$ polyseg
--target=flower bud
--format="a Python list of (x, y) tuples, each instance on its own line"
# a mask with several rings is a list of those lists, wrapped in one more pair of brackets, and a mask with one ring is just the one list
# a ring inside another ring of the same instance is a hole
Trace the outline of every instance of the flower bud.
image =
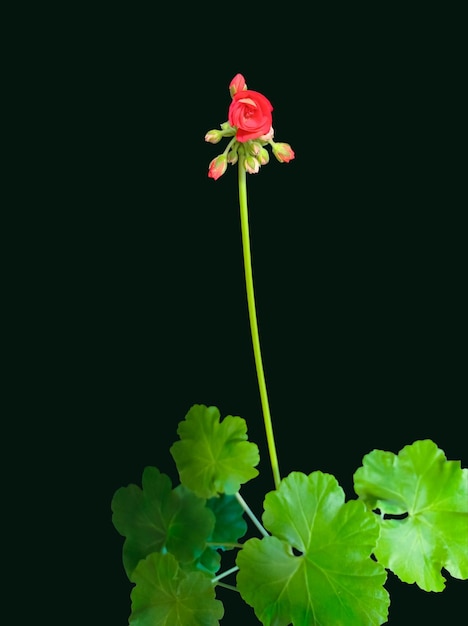
[(225, 154), (222, 154), (212, 160), (209, 165), (208, 177), (216, 180), (222, 176), (225, 172), (227, 168), (227, 158)]
[(205, 136), (205, 141), (213, 144), (217, 144), (222, 138), (223, 137), (223, 133), (219, 130), (215, 129), (211, 129), (213, 130), (208, 131)]
[(260, 143), (255, 141), (249, 141), (248, 143), (247, 141), (247, 146), (249, 154), (256, 156), (258, 155), (262, 147)]
[(244, 164), (245, 168), (248, 173), (253, 174), (258, 173), (258, 172), (260, 168), (260, 164), (257, 159), (253, 156), (249, 156), (245, 159)]
[(232, 98), (238, 91), (246, 90), (247, 88), (244, 77), (239, 73), (232, 79), (232, 80), (229, 86), (229, 90)]
[(233, 164), (237, 163), (238, 159), (238, 146), (237, 142), (235, 142), (232, 147), (229, 151), (227, 155), (227, 159), (228, 163), (233, 165)]
[(273, 153), (275, 157), (276, 157), (278, 161), (287, 163), (292, 160), (296, 156), (290, 145), (286, 143), (272, 143)]
[(263, 146), (256, 158), (262, 166), (263, 165), (267, 164), (269, 161), (270, 156), (268, 152)]
[(228, 121), (226, 121), (220, 125), (221, 129), (224, 131), (223, 134), (226, 137), (235, 135), (236, 129), (232, 127)]

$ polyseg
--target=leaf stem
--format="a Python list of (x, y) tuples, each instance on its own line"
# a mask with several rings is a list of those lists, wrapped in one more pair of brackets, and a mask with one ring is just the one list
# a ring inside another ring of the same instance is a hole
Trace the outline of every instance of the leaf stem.
[(270, 459), (276, 488), (280, 485), (280, 476), (274, 436), (264, 373), (259, 337), (253, 280), (250, 245), (246, 179), (246, 172), (243, 159), (239, 157), (238, 164), (238, 175), (239, 197), (242, 241), (247, 298), (251, 332), (255, 362), (260, 395)]
[(216, 582), (217, 586), (223, 587), (225, 588), (239, 593), (239, 590), (235, 586), (220, 582)]
[(235, 566), (231, 568), (220, 574), (211, 580), (212, 583), (216, 583), (223, 578), (239, 570), (239, 567)]
[(259, 530), (263, 536), (268, 537), (269, 535), (258, 519), (238, 491), (236, 494), (236, 498), (246, 513), (250, 518), (255, 525)]

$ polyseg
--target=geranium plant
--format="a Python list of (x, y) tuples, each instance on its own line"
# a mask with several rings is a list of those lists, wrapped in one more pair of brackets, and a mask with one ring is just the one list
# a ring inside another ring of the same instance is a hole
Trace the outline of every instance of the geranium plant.
[[(425, 591), (442, 592), (445, 586), (442, 568), (458, 579), (468, 579), (468, 470), (459, 461), (449, 460), (432, 440), (416, 440), (397, 453), (379, 450), (368, 452), (354, 475), (355, 499), (346, 501), (344, 492), (333, 475), (319, 471), (280, 475), (261, 354), (252, 274), (247, 197), (247, 174), (255, 174), (269, 162), (270, 150), (279, 162), (288, 163), (296, 157), (290, 144), (275, 141), (272, 119), (273, 106), (263, 94), (249, 89), (240, 73), (229, 84), (231, 99), (226, 123), (206, 133), (205, 140), (216, 145), (226, 137), (228, 142), (222, 153), (211, 160), (207, 175), (217, 181), (231, 165), (237, 165), (239, 202), (247, 298), (252, 340), (267, 442), (275, 489), (265, 495), (263, 518), (258, 520), (241, 494), (242, 485), (258, 476), (259, 451), (257, 445), (247, 439), (247, 424), (239, 415), (222, 417), (217, 407), (196, 404), (189, 407), (177, 430), (178, 438), (170, 449), (181, 481), (177, 486), (155, 466), (144, 469), (141, 486), (131, 485), (118, 489), (112, 500), (113, 524), (123, 538), (123, 566), (132, 584), (130, 626), (217, 626), (226, 611), (216, 592), (221, 586), (238, 592), (264, 626), (373, 626), (387, 623), (390, 598), (385, 586), (388, 571), (392, 571), (403, 583), (415, 583)], [(236, 551), (235, 567), (222, 568), (225, 551)]]

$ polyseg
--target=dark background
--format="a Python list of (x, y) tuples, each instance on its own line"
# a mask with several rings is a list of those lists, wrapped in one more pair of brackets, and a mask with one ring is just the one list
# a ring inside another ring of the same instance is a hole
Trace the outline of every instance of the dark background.
[[(35, 312), (26, 325), (31, 336), (28, 366), (36, 375), (35, 399), (55, 421), (52, 435), (59, 438), (50, 472), (58, 487), (65, 476), (77, 486), (59, 521), (87, 547), (74, 549), (74, 558), (89, 562), (79, 580), (78, 604), (103, 614), (99, 622), (125, 626), (130, 610), (130, 588), (121, 563), (122, 539), (112, 526), (110, 503), (116, 488), (140, 481), (143, 468), (152, 464), (178, 482), (170, 450), (179, 423), (193, 403), (216, 405), (222, 413), (245, 417), (251, 438), (261, 449), (260, 477), (245, 486), (244, 497), (260, 517), (264, 495), (273, 488), (251, 346), (243, 274), (235, 166), (216, 182), (207, 178), (208, 164), (225, 146), (204, 143), (204, 134), (227, 119), (229, 81), (240, 71), (250, 87), (265, 94), (272, 101), (275, 140), (291, 143), (297, 158), (288, 165), (272, 161), (248, 181), (253, 261), (260, 332), (281, 472), (321, 470), (335, 475), (350, 499), (354, 497), (352, 477), (366, 453), (375, 448), (396, 452), (418, 439), (431, 438), (453, 459), (468, 463), (468, 451), (462, 430), (466, 417), (466, 248), (462, 217), (467, 209), (455, 189), (461, 173), (457, 135), (460, 123), (458, 43), (436, 16), (373, 16), (269, 13), (260, 23), (238, 24), (208, 16), (200, 29), (189, 25), (201, 16), (183, 11), (183, 25), (175, 19), (136, 11), (77, 17), (40, 45), (48, 62), (30, 66), (42, 89), (37, 104), (50, 121), (39, 130), (47, 148), (39, 155), (45, 173), (33, 181), (43, 208), (25, 224), (26, 237), (35, 243), (24, 286)], [(428, 594), (390, 578), (388, 588), (392, 597), (389, 624), (435, 623), (435, 616), (452, 619), (466, 594), (466, 582), (449, 580), (444, 594)], [(231, 593), (220, 592), (226, 606), (225, 624), (256, 624), (253, 612)]]

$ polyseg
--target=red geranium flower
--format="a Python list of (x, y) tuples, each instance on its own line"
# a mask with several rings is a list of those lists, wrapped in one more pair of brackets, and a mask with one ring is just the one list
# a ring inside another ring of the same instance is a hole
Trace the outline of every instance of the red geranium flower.
[(270, 131), (272, 124), (272, 117), (271, 113), (273, 108), (269, 100), (262, 94), (258, 92), (250, 90), (241, 90), (234, 93), (229, 109), (228, 117), (230, 125), (236, 129), (236, 139), (240, 142), (245, 142), (252, 139), (256, 139)]

